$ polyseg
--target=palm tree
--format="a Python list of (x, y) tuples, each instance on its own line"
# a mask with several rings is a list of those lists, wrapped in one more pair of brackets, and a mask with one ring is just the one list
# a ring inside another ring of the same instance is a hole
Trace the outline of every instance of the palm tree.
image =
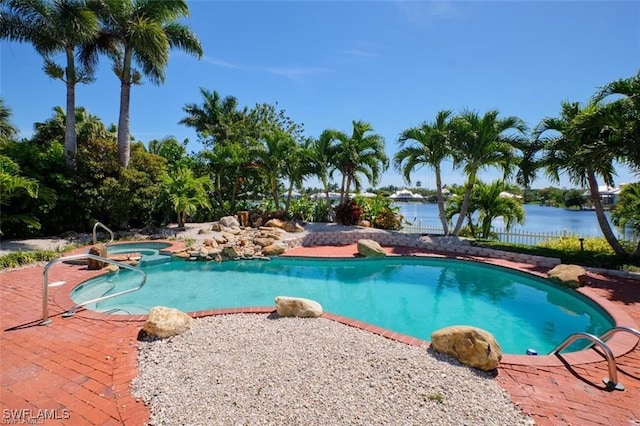
[(246, 107), (240, 111), (238, 108), (238, 102), (236, 98), (232, 96), (221, 97), (217, 91), (212, 92), (200, 87), (200, 92), (204, 99), (202, 105), (192, 104), (188, 104), (183, 107), (183, 111), (188, 115), (178, 123), (194, 128), (204, 144), (214, 146), (217, 144), (232, 142), (240, 142), (246, 140), (247, 126), (240, 125), (248, 122), (248, 112)]
[(279, 191), (280, 179), (284, 174), (290, 153), (295, 149), (296, 144), (293, 136), (284, 130), (275, 128), (273, 130), (265, 132), (262, 137), (262, 142), (261, 146), (255, 149), (253, 153), (254, 158), (253, 167), (262, 172), (266, 177), (271, 194), (273, 198), (275, 209), (278, 210), (280, 205), (279, 198)]
[(207, 192), (210, 188), (211, 182), (206, 176), (194, 177), (192, 170), (187, 168), (179, 168), (165, 175), (163, 179), (164, 191), (170, 202), (177, 217), (178, 227), (184, 227), (187, 216), (196, 212), (198, 208), (210, 208)]
[(0, 141), (7, 139), (10, 139), (18, 133), (17, 129), (13, 125), (10, 120), (12, 113), (9, 107), (5, 106), (4, 99), (0, 98)]
[(336, 136), (340, 142), (336, 147), (335, 157), (338, 170), (342, 173), (341, 195), (340, 202), (344, 204), (347, 200), (352, 181), (358, 189), (361, 185), (359, 175), (364, 175), (373, 185), (377, 184), (381, 174), (389, 167), (389, 160), (384, 149), (384, 138), (377, 134), (365, 134), (374, 131), (373, 127), (368, 123), (361, 121), (352, 121), (353, 131), (351, 137), (347, 137), (344, 133), (337, 133)]
[(452, 135), (451, 142), (453, 149), (454, 168), (462, 168), (467, 177), (464, 196), (461, 206), (461, 211), (452, 235), (458, 235), (466, 216), (472, 191), (479, 171), (490, 166), (501, 168), (506, 178), (510, 175), (517, 161), (515, 153), (515, 144), (524, 142), (524, 133), (527, 129), (526, 125), (520, 118), (513, 116), (500, 119), (498, 110), (492, 110), (481, 116), (475, 111), (466, 110), (452, 120)]
[[(503, 194), (511, 189), (510, 185), (501, 180), (493, 181), (490, 185), (478, 180), (474, 186), (466, 215), (469, 233), (473, 237), (486, 239), (491, 237), (492, 221), (498, 217), (502, 217), (508, 232), (515, 223), (524, 224), (525, 212), (521, 202), (515, 197)], [(465, 186), (454, 188), (452, 197), (448, 200), (446, 212), (449, 219), (460, 213)], [(477, 225), (474, 221), (474, 216), (477, 212)]]
[[(77, 144), (81, 145), (97, 138), (109, 139), (112, 135), (106, 128), (99, 117), (89, 113), (84, 107), (76, 107), (74, 120)], [(53, 116), (43, 122), (38, 122), (34, 124), (35, 133), (32, 138), (32, 141), (42, 146), (47, 146), (53, 141), (62, 141), (65, 136), (67, 117), (67, 113), (59, 106), (53, 107)]]
[(323, 131), (318, 139), (311, 138), (307, 139), (306, 146), (307, 159), (311, 165), (311, 174), (319, 178), (320, 182), (322, 183), (328, 209), (328, 214), (330, 221), (332, 217), (331, 201), (329, 191), (329, 175), (335, 169), (336, 165), (334, 161), (336, 148), (335, 144), (339, 139), (339, 132), (335, 130), (327, 129)]
[[(449, 235), (448, 221), (445, 213), (441, 167), (442, 162), (451, 155), (452, 151), (449, 141), (450, 137), (451, 111), (447, 110), (438, 111), (434, 123), (424, 123), (420, 126), (404, 130), (398, 140), (401, 150), (394, 155), (394, 167), (403, 174), (406, 183), (411, 183), (410, 174), (422, 166), (430, 167), (434, 170), (436, 178), (437, 200), (440, 221), (445, 235)], [(410, 140), (415, 142), (409, 146), (404, 145)]]
[(640, 130), (640, 71), (635, 76), (625, 79), (621, 79), (610, 83), (602, 88), (595, 96), (595, 101), (602, 101), (611, 96), (622, 96), (608, 104), (604, 104), (600, 110), (602, 114), (601, 123), (605, 128), (613, 147), (619, 154), (619, 158), (640, 172)]
[(522, 204), (517, 198), (503, 195), (503, 193), (508, 191), (509, 187), (504, 181), (497, 180), (489, 184), (479, 181), (474, 188), (474, 193), (475, 205), (477, 206), (479, 215), (478, 220), (481, 231), (481, 238), (486, 239), (490, 237), (492, 222), (495, 218), (502, 217), (508, 232), (515, 223), (524, 224), (525, 214)]
[[(631, 183), (633, 184), (624, 185), (621, 192), (619, 200), (611, 214), (612, 220), (615, 225), (623, 228), (630, 227), (636, 235), (640, 235), (640, 183)], [(636, 248), (632, 256), (636, 257), (640, 256), (640, 242)]]
[(592, 99), (583, 107), (577, 102), (562, 102), (560, 117), (545, 117), (533, 131), (534, 138), (543, 144), (543, 157), (541, 161), (547, 176), (558, 183), (560, 174), (565, 173), (573, 184), (589, 188), (590, 197), (595, 210), (597, 219), (604, 236), (616, 254), (623, 255), (627, 254), (615, 236), (607, 219), (599, 196), (598, 176), (606, 185), (613, 186), (615, 172), (614, 161), (617, 157), (617, 153), (608, 146), (603, 130), (605, 130), (599, 119), (601, 105), (596, 99)]
[[(44, 60), (43, 69), (48, 76), (63, 81), (66, 85), (66, 112), (75, 111), (75, 88), (78, 83), (90, 83), (93, 79), (93, 72), (98, 59), (97, 50), (88, 48), (89, 45), (98, 43), (99, 27), (98, 17), (83, 0), (5, 0), (0, 11), (0, 38), (14, 41), (31, 43)], [(65, 128), (65, 153), (68, 166), (73, 166), (73, 157), (77, 150), (75, 114), (67, 114)], [(65, 68), (53, 61), (52, 56), (62, 52), (66, 60)]]
[[(129, 123), (130, 93), (132, 84), (140, 84), (143, 75), (147, 76), (151, 83), (157, 85), (164, 83), (165, 71), (169, 58), (169, 53), (172, 48), (178, 48), (199, 58), (204, 54), (201, 45), (194, 33), (186, 26), (178, 22), (179, 19), (189, 16), (189, 9), (185, 0), (158, 1), (154, 0), (95, 0), (98, 4), (97, 8), (103, 25), (102, 33), (118, 47), (111, 54), (114, 64), (114, 70), (121, 83), (120, 106), (118, 125), (118, 140), (119, 162), (122, 167), (128, 167), (130, 156), (130, 132)], [(134, 63), (140, 66), (141, 71), (133, 67)]]

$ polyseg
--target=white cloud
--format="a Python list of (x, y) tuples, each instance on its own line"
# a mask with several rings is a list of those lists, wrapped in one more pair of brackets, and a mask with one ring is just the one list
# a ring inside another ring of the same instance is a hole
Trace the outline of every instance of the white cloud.
[(345, 50), (341, 50), (340, 52), (349, 56), (355, 57), (366, 58), (377, 58), (382, 56), (378, 53), (371, 50), (357, 49), (347, 49)]
[(241, 67), (239, 66), (220, 59), (203, 56), (202, 59), (206, 62), (207, 62), (216, 66), (235, 69), (240, 69)]

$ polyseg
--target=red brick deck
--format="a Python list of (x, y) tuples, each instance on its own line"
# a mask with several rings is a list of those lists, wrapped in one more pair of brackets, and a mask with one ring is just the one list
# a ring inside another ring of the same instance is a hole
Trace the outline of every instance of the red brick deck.
[[(44, 419), (43, 424), (83, 425), (88, 424), (110, 425), (114, 424), (140, 425), (149, 419), (149, 410), (130, 394), (130, 382), (137, 374), (136, 341), (144, 316), (108, 316), (83, 310), (67, 320), (59, 315), (72, 305), (68, 295), (74, 285), (96, 274), (80, 266), (58, 264), (50, 269), (49, 282), (66, 281), (64, 285), (50, 288), (50, 316), (54, 321), (45, 327), (37, 325), (42, 316), (42, 265), (0, 273), (0, 403), (2, 423), (25, 423)], [(618, 379), (627, 388), (623, 392), (606, 390), (601, 378), (608, 376), (607, 363), (593, 350), (577, 356), (566, 356), (567, 366), (557, 357), (521, 357), (505, 356), (496, 376), (498, 383), (509, 392), (513, 400), (540, 425), (640, 425), (640, 347), (628, 336), (617, 335), (611, 346), (617, 354)], [(585, 292), (607, 299), (607, 306), (616, 311), (615, 319), (633, 325), (640, 323), (640, 281), (591, 275)], [(350, 256), (355, 253), (355, 245), (339, 247), (298, 248), (288, 251), (289, 255)], [(412, 344), (420, 344), (424, 342), (329, 314), (329, 318), (367, 329)], [(405, 248), (387, 248), (389, 254), (420, 254)], [(271, 307), (245, 309), (254, 312), (269, 312)], [(215, 313), (211, 311), (194, 313), (198, 316)], [(510, 264), (528, 270), (530, 266)], [(216, 313), (242, 311), (235, 309)]]

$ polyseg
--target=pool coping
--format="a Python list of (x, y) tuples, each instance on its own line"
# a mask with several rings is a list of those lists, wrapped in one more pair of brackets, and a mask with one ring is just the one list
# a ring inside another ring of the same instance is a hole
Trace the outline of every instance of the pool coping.
[[(503, 354), (501, 364), (506, 364), (537, 367), (550, 366), (579, 365), (604, 361), (604, 356), (593, 348), (583, 351), (563, 353), (556, 355), (529, 355)], [(430, 347), (429, 341), (395, 332), (361, 321), (327, 312), (321, 317), (377, 334), (381, 336), (413, 346)], [(409, 256), (428, 257), (441, 257), (474, 261), (504, 267), (540, 277), (546, 278), (546, 274), (539, 270), (531, 270), (528, 265), (505, 260), (430, 251), (425, 253), (414, 253)], [(582, 287), (576, 290), (596, 303), (611, 316), (616, 326), (624, 326), (638, 329), (637, 325), (631, 317), (612, 303), (587, 287)], [(70, 297), (72, 289), (87, 280), (109, 273), (101, 270), (91, 274), (80, 282), (63, 284), (49, 289), (52, 294), (53, 302), (62, 313), (76, 305)], [(241, 313), (260, 314), (269, 314), (275, 311), (275, 306), (254, 306), (248, 307), (224, 308), (187, 312), (193, 318)], [(616, 333), (606, 343), (616, 358), (633, 351), (638, 343), (638, 339), (630, 333)], [(136, 315), (105, 314), (81, 308), (74, 314), (86, 319), (145, 323), (148, 314)], [(184, 250), (186, 246), (182, 241), (155, 240), (147, 242), (172, 244), (162, 251), (168, 254)], [(285, 253), (284, 257), (322, 258), (318, 256), (298, 256)], [(84, 250), (83, 247), (76, 249), (73, 253)], [(348, 259), (354, 256), (338, 256)], [(392, 255), (402, 257), (404, 255)]]

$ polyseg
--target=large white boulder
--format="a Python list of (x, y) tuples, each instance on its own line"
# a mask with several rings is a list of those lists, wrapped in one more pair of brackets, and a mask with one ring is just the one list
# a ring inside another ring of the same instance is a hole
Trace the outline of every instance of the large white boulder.
[(379, 243), (373, 240), (369, 239), (361, 239), (357, 241), (357, 249), (359, 254), (366, 257), (385, 257), (386, 253), (385, 252)]
[(219, 222), (221, 226), (229, 228), (235, 227), (239, 227), (241, 225), (236, 217), (237, 216), (227, 216), (220, 218)]
[(551, 269), (547, 274), (549, 279), (557, 283), (570, 288), (577, 288), (581, 286), (586, 275), (586, 270), (582, 266), (569, 264), (560, 264)]
[(183, 333), (192, 328), (193, 319), (188, 315), (174, 308), (160, 306), (156, 306), (150, 310), (146, 321), (142, 329), (149, 335), (161, 338), (169, 337)]
[(275, 299), (276, 311), (279, 316), (284, 317), (315, 317), (313, 318), (321, 317), (323, 313), (323, 308), (318, 302), (308, 299), (295, 297), (277, 296)]

